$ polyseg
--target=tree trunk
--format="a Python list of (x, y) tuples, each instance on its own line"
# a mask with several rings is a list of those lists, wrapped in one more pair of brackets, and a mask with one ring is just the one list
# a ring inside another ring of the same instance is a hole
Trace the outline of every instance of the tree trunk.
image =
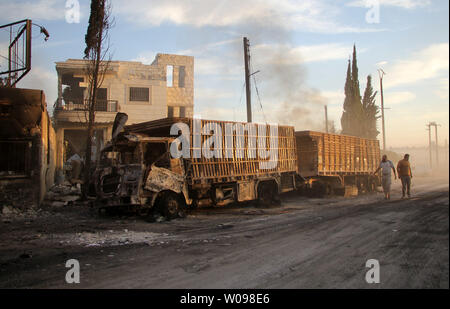
[(87, 134), (85, 163), (84, 180), (83, 190), (82, 191), (83, 199), (87, 199), (90, 185), (91, 181), (91, 168), (92, 138), (94, 129), (95, 119), (95, 110), (98, 85), (98, 78), (101, 56), (102, 28), (99, 33), (100, 33), (100, 37), (96, 50), (96, 57), (93, 64), (94, 68), (92, 82), (91, 95), (89, 101), (89, 113)]

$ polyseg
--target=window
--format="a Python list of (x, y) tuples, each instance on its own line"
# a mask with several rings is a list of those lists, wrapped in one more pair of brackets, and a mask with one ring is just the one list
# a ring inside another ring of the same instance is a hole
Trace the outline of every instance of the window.
[(167, 114), (168, 116), (166, 117), (170, 118), (173, 118), (174, 116), (174, 108), (170, 106), (169, 105)]
[(154, 163), (157, 167), (161, 167), (166, 168), (170, 167), (169, 154), (167, 151), (167, 144), (163, 143), (159, 143), (155, 142), (156, 143), (148, 143), (145, 148), (144, 159), (144, 164), (148, 166), (149, 166)]
[(130, 87), (130, 101), (138, 101), (149, 102), (149, 88), (144, 88)]
[(186, 108), (184, 107), (180, 107), (179, 110), (179, 117), (186, 117)]
[(185, 66), (180, 66), (179, 69), (179, 74), (178, 87), (183, 88), (185, 87)]
[(107, 92), (107, 88), (98, 88), (97, 91), (96, 97), (97, 97), (95, 109), (95, 111), (109, 111), (108, 109)]
[(166, 75), (167, 87), (173, 87), (173, 67), (172, 65), (168, 65), (167, 68)]
[(97, 91), (97, 95), (96, 95), (98, 100), (107, 100), (107, 88), (98, 88)]

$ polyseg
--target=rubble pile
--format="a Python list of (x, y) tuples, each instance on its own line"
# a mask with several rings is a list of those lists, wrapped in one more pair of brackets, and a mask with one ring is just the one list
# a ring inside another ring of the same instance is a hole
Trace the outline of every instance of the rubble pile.
[(13, 218), (35, 218), (40, 210), (38, 207), (35, 196), (36, 196), (35, 188), (29, 187), (24, 187), (20, 184), (16, 184), (12, 184), (4, 185), (0, 186), (0, 212), (1, 222), (6, 223), (10, 223)]
[(57, 234), (52, 236), (50, 240), (61, 245), (81, 245), (87, 247), (118, 246), (125, 245), (146, 243), (150, 245), (172, 238), (166, 233), (143, 232), (135, 231), (131, 231), (127, 229), (122, 230), (112, 230), (96, 232), (66, 233)]
[[(20, 212), (25, 211), (29, 208), (35, 207), (37, 203), (35, 198), (36, 194), (36, 189), (31, 187), (25, 187), (19, 183), (18, 184), (12, 183), (13, 184), (0, 185), (0, 210), (3, 212), (1, 208), (9, 209), (10, 208), (14, 211)], [(5, 211), (8, 212), (8, 210)]]
[(58, 207), (69, 206), (73, 205), (76, 201), (80, 199), (81, 195), (81, 185), (78, 183), (74, 185), (67, 181), (58, 185), (54, 185), (47, 193), (43, 202), (43, 205), (51, 207)]
[(12, 219), (32, 219), (42, 215), (49, 215), (48, 208), (57, 208), (74, 205), (74, 203), (80, 199), (81, 195), (81, 186), (79, 183), (73, 185), (68, 182), (64, 182), (63, 184), (55, 185), (47, 192), (41, 205), (37, 205), (33, 200), (26, 198), (31, 195), (23, 193), (28, 189), (26, 188), (17, 188), (14, 193), (10, 190), (3, 190), (0, 195), (0, 212), (1, 222), (6, 223), (10, 223)]
[(9, 205), (3, 205), (1, 206), (0, 207), (0, 214), (1, 222), (4, 223), (10, 223), (14, 220), (21, 219), (31, 220), (31, 221), (41, 214), (48, 214), (48, 212), (45, 212), (40, 208), (33, 206), (29, 208), (20, 208)]

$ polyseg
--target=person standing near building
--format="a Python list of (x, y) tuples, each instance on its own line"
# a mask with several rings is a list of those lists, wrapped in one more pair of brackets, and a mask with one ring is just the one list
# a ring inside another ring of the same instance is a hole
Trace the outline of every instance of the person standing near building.
[(405, 198), (405, 193), (407, 193), (408, 197), (411, 197), (410, 190), (412, 174), (409, 159), (409, 154), (405, 154), (403, 159), (398, 162), (397, 167), (398, 176), (401, 180), (402, 186), (402, 198)]
[(383, 190), (385, 197), (386, 200), (390, 199), (391, 176), (391, 169), (394, 173), (395, 179), (397, 179), (397, 177), (395, 169), (393, 163), (389, 160), (387, 159), (387, 155), (383, 155), (382, 160), (380, 163), (379, 167), (377, 169), (374, 173), (374, 176), (380, 169), (382, 172), (382, 184)]

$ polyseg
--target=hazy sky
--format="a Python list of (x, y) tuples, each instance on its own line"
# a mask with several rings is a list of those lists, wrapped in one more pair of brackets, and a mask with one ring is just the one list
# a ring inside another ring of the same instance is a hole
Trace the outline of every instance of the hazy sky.
[[(441, 124), (439, 138), (442, 143), (448, 138), (449, 116), (449, 9), (447, 0), (367, 0), (357, 1), (297, 0), (228, 0), (224, 1), (202, 0), (116, 0), (112, 3), (115, 26), (110, 33), (114, 60), (135, 60), (150, 64), (158, 52), (190, 55), (195, 57), (195, 113), (209, 119), (246, 120), (245, 107), (242, 36), (246, 36), (250, 39), (253, 71), (261, 71), (255, 75), (261, 101), (261, 105), (253, 88), (253, 110), (255, 120), (295, 125), (297, 129), (324, 129), (323, 105), (328, 104), (329, 116), (339, 130), (347, 63), (354, 43), (357, 48), (361, 94), (365, 88), (367, 75), (372, 74), (374, 90), (379, 90), (378, 67), (386, 72), (383, 82), (386, 111), (386, 131), (388, 147), (427, 145), (428, 134), (425, 126), (430, 120)], [(18, 86), (45, 90), (50, 110), (56, 98), (57, 82), (54, 62), (82, 57), (89, 10), (89, 0), (80, 0), (80, 22), (69, 23), (66, 17), (67, 6), (77, 1), (54, 0), (0, 1), (0, 24), (27, 18), (46, 27), (52, 37), (45, 43), (37, 28), (33, 29), (33, 47), (32, 70)], [(3, 56), (8, 37), (6, 31), (0, 31), (0, 51)]]

